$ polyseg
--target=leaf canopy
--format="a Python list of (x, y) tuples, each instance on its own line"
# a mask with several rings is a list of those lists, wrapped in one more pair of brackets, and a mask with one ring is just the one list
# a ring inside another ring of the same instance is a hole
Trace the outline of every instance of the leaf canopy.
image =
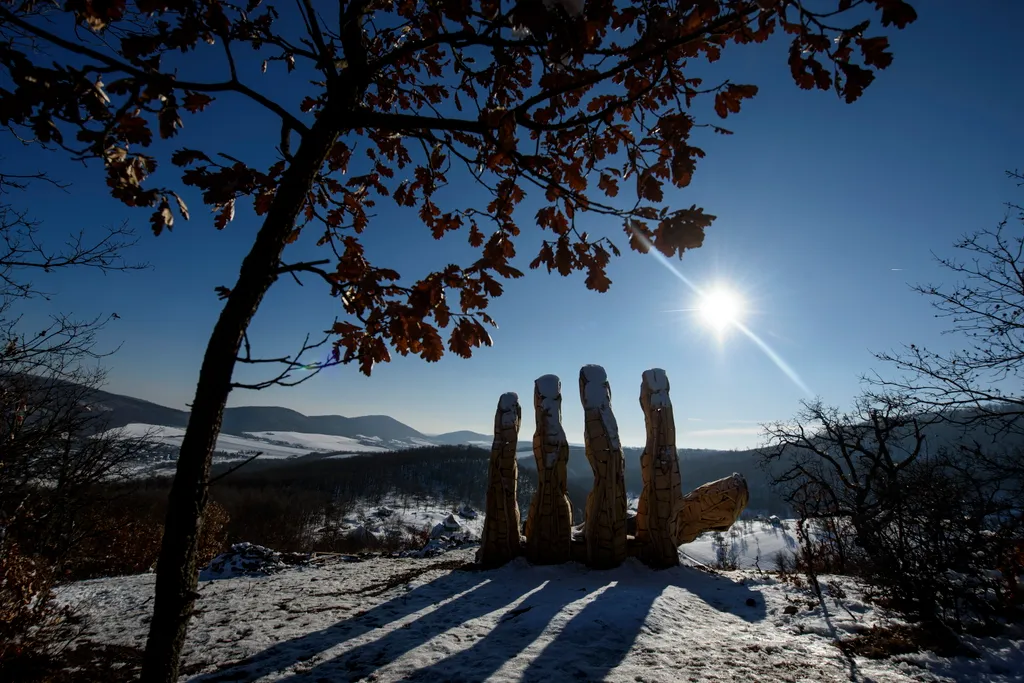
[[(0, 122), (25, 137), (99, 163), (112, 196), (127, 205), (151, 209), (150, 225), (158, 235), (189, 215), (180, 187), (196, 187), (219, 229), (229, 229), (239, 202), (250, 202), (265, 228), (284, 235), (288, 245), (310, 231), (330, 254), (330, 267), (281, 263), (281, 273), (312, 273), (326, 281), (342, 307), (344, 321), (333, 326), (335, 360), (357, 362), (366, 375), (393, 350), (435, 362), (446, 350), (439, 328), (448, 328), (447, 350), (466, 357), (489, 340), (487, 304), (504, 291), (500, 281), (524, 275), (513, 264), (519, 234), (535, 225), (550, 234), (529, 266), (568, 275), (583, 270), (587, 287), (603, 293), (612, 284), (606, 269), (619, 250), (607, 236), (592, 237), (580, 228), (595, 213), (620, 219), (632, 250), (676, 256), (700, 246), (714, 217), (698, 207), (678, 208), (666, 203), (668, 189), (687, 187), (704, 152), (691, 142), (697, 127), (729, 133), (714, 122), (734, 114), (758, 91), (754, 84), (707, 83), (692, 75), (697, 62), (716, 62), (727, 45), (765, 42), (776, 31), (790, 41), (789, 67), (800, 88), (832, 90), (851, 103), (892, 60), (887, 37), (869, 34), (875, 22), (901, 29), (917, 17), (904, 0), (652, 0), (642, 3), (618, 0), (361, 0), (231, 3), (214, 0), (68, 0), (55, 9), (20, 0), (0, 0)], [(368, 261), (359, 236), (374, 224), (374, 209), (389, 201), (411, 210), (435, 239), (462, 232), (478, 257), (409, 278)], [(158, 165), (157, 140), (175, 139), (227, 93), (277, 118), (281, 131), (251, 143), (276, 160), (265, 168), (207, 150), (180, 148)], [(330, 151), (311, 169), (295, 162), (313, 128), (330, 132)], [(288, 96), (271, 96), (264, 74), (282, 71), (296, 81)], [(293, 198), (279, 187), (304, 182), (301, 205), (274, 211)], [(452, 183), (476, 185), (475, 192), (440, 192)], [(178, 78), (181, 70), (211, 74), (209, 81)], [(710, 120), (699, 119), (696, 101), (708, 98)], [(522, 207), (528, 196), (540, 206), (529, 213)]]

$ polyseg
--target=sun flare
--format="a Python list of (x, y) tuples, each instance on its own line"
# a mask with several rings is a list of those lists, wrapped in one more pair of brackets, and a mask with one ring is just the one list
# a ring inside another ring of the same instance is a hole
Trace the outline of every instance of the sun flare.
[(700, 294), (697, 311), (705, 324), (718, 332), (722, 332), (739, 322), (743, 313), (743, 302), (734, 292), (723, 288), (716, 288)]

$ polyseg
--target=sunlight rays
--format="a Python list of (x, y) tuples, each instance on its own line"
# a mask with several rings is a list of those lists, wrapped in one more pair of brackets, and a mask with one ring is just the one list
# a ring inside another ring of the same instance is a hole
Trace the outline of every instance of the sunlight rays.
[(719, 288), (704, 290), (684, 275), (640, 233), (634, 231), (633, 234), (648, 247), (650, 255), (654, 256), (665, 268), (684, 283), (698, 298), (698, 308), (682, 309), (675, 309), (681, 311), (694, 311), (700, 314), (706, 323), (720, 335), (733, 326), (748, 338), (802, 391), (809, 396), (813, 396), (813, 392), (790, 365), (762, 339), (739, 319), (742, 313), (742, 303), (739, 298), (728, 290)]

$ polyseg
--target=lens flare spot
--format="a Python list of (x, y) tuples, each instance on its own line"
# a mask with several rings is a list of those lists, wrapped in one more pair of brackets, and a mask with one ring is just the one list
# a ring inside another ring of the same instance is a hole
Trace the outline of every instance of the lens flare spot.
[(740, 322), (743, 314), (743, 303), (739, 296), (730, 290), (718, 287), (704, 292), (699, 295), (697, 310), (702, 320), (705, 324), (718, 332), (722, 332)]

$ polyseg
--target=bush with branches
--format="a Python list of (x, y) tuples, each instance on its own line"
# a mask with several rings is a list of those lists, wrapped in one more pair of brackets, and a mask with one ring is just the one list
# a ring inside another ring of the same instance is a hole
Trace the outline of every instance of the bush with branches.
[(10, 671), (29, 662), (39, 665), (66, 642), (65, 611), (54, 604), (51, 590), (54, 582), (63, 578), (75, 554), (97, 528), (86, 513), (100, 504), (98, 492), (123, 473), (125, 465), (149, 452), (150, 446), (144, 438), (131, 438), (106, 430), (102, 413), (89, 407), (104, 374), (93, 366), (103, 355), (96, 348), (96, 335), (106, 322), (104, 318), (80, 320), (58, 314), (43, 326), (27, 330), (20, 317), (24, 307), (45, 294), (30, 278), (64, 268), (92, 268), (107, 271), (131, 270), (137, 267), (122, 260), (122, 252), (133, 244), (131, 233), (122, 226), (92, 240), (83, 233), (72, 237), (59, 252), (48, 250), (36, 223), (12, 201), (31, 182), (53, 182), (43, 174), (17, 175), (0, 172), (0, 671)]
[(860, 575), (892, 606), (934, 626), (962, 628), (978, 623), (994, 623), (1016, 613), (1008, 579), (998, 570), (1007, 568), (1005, 560), (1022, 533), (1019, 488), (955, 447), (938, 446), (931, 450), (927, 443), (928, 428), (942, 423), (936, 415), (912, 412), (906, 402), (891, 398), (884, 402), (876, 396), (862, 399), (856, 412), (845, 414), (816, 402), (807, 404), (795, 422), (769, 426), (770, 443), (763, 451), (764, 465), (801, 520), (801, 568), (811, 574), (834, 571)]

